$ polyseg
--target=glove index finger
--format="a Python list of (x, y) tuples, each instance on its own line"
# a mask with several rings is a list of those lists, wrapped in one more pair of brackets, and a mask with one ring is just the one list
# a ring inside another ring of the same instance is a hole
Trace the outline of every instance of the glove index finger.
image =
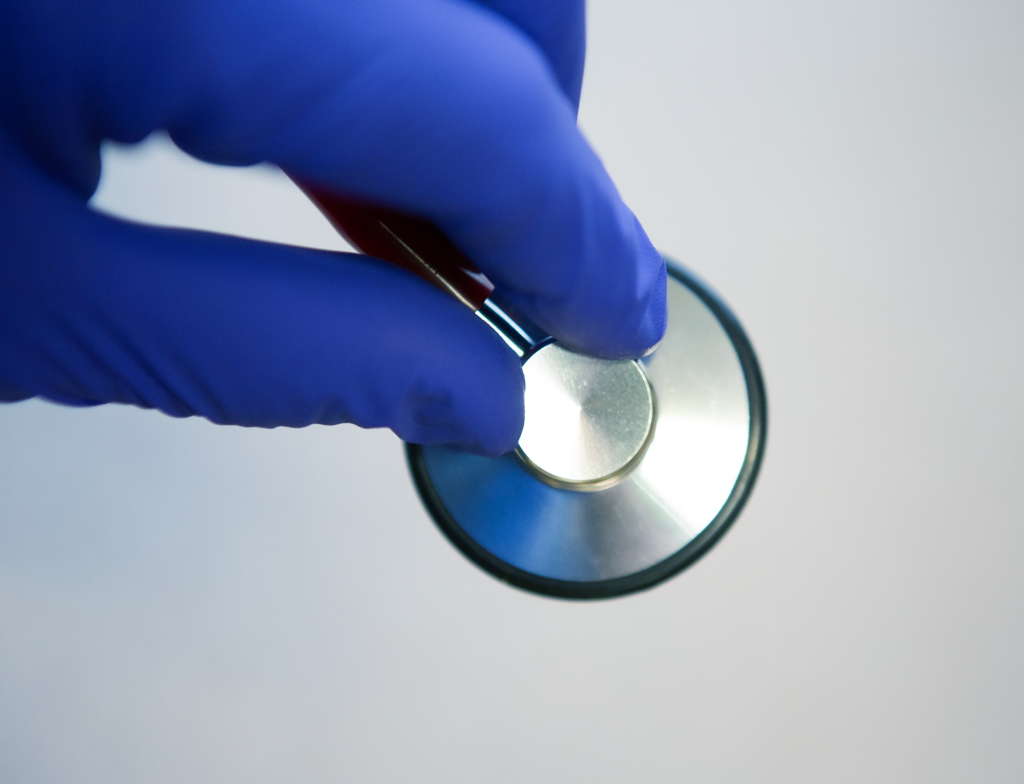
[(429, 20), (407, 18), (387, 29), (391, 52), (401, 52), (357, 81), (341, 84), (336, 101), (317, 110), (313, 141), (287, 149), (293, 163), (276, 160), (294, 173), (338, 191), (433, 220), (527, 315), (560, 340), (587, 353), (612, 357), (639, 356), (659, 341), (664, 325), (665, 274), (662, 260), (619, 195), (602, 164), (576, 128), (574, 109), (535, 47), (473, 7), (440, 4), (445, 13), (432, 13)]
[(586, 43), (585, 16), (585, 0), (476, 0), (479, 4), (492, 10), (508, 20), (534, 41), (544, 54), (551, 66), (562, 91), (578, 111), (583, 78)]

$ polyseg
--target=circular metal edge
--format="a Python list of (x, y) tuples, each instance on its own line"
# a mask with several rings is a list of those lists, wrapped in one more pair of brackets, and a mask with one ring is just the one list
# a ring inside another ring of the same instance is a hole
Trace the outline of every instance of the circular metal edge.
[(665, 257), (668, 273), (698, 296), (717, 318), (729, 337), (739, 359), (747, 387), (750, 404), (750, 431), (747, 452), (732, 491), (718, 514), (700, 533), (678, 551), (652, 566), (630, 575), (606, 580), (582, 582), (566, 581), (543, 577), (524, 571), (498, 558), (482, 547), (458, 525), (439, 498), (427, 473), (420, 445), (406, 443), (406, 455), (410, 472), (421, 500), (439, 529), (456, 548), (479, 567), (501, 581), (527, 591), (555, 598), (585, 600), (614, 598), (652, 588), (689, 567), (709, 551), (730, 528), (743, 509), (752, 492), (762, 463), (767, 437), (767, 400), (762, 373), (751, 343), (737, 318), (713, 290), (675, 260)]
[(651, 407), (651, 420), (644, 441), (633, 456), (620, 468), (596, 480), (572, 481), (562, 479), (545, 471), (532, 462), (518, 446), (513, 453), (522, 468), (536, 479), (555, 488), (571, 490), (578, 492), (594, 492), (604, 490), (622, 481), (639, 465), (654, 439), (656, 429), (658, 412), (657, 397), (646, 371), (638, 360), (632, 360), (638, 367), (641, 374), (647, 385)]

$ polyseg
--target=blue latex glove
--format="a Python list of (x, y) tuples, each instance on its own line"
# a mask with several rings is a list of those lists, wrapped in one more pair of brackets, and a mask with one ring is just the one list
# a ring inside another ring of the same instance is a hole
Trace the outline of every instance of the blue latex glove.
[(660, 258), (575, 126), (584, 54), (583, 3), (553, 0), (190, 0), (156, 3), (139, 0), (4, 0), (0, 16), (0, 400), (41, 396), (67, 404), (129, 403), (179, 416), (199, 415), (217, 423), (270, 427), (352, 422), (364, 427), (387, 426), (412, 443), (454, 443), (491, 455), (513, 449), (521, 429), (523, 377), (517, 359), (482, 321), (437, 289), (404, 271), (364, 257), (300, 249), (192, 231), (144, 227), (94, 213), (85, 204), (99, 182), (101, 141), (137, 142), (156, 129), (166, 129), (181, 149), (208, 162), (249, 165), (266, 160), (305, 180), (433, 219), (524, 312), (564, 343), (599, 356), (638, 356), (659, 341), (665, 324), (665, 271)]

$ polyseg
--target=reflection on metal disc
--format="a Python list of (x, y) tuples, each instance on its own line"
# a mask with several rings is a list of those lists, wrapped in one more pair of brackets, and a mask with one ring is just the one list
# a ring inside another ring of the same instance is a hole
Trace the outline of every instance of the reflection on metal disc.
[[(635, 467), (608, 488), (585, 493), (540, 480), (513, 454), (488, 459), (446, 447), (408, 446), (410, 465), (422, 498), (443, 531), (465, 554), (496, 576), (524, 588), (551, 595), (576, 598), (609, 597), (649, 587), (683, 569), (710, 548), (734, 520), (750, 492), (763, 454), (766, 425), (765, 397), (757, 360), (741, 327), (725, 306), (679, 265), (669, 261), (668, 330), (656, 353), (641, 361), (656, 402), (656, 421), (651, 432), (644, 431), (639, 396), (623, 403), (622, 427), (631, 434), (617, 442), (634, 445), (650, 435)], [(597, 478), (623, 462), (623, 452), (594, 459), (573, 449), (543, 451), (547, 471), (569, 477)], [(566, 409), (547, 426), (565, 428), (556, 418), (570, 419), (568, 433), (578, 436), (585, 393), (556, 393)], [(548, 448), (525, 431), (520, 449), (529, 457)], [(626, 396), (643, 387), (626, 383)], [(607, 423), (617, 422), (617, 416), (599, 415)]]
[(519, 443), (518, 455), (544, 482), (569, 489), (596, 490), (611, 484), (630, 469), (648, 444), (654, 422), (654, 398), (645, 373), (638, 362), (597, 359), (571, 352), (554, 343), (549, 343), (530, 355), (523, 365), (525, 380), (525, 424)]

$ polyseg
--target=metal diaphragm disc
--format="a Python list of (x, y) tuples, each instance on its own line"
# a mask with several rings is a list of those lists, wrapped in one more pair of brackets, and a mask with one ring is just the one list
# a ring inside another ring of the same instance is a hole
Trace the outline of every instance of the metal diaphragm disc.
[(640, 361), (656, 400), (656, 420), (646, 450), (629, 472), (608, 487), (587, 492), (555, 486), (538, 478), (513, 453), (495, 459), (477, 456), (448, 447), (407, 445), (410, 467), (420, 495), (442, 531), (465, 555), (499, 578), (534, 592), (570, 598), (606, 598), (649, 587), (680, 571), (709, 549), (735, 520), (753, 487), (764, 450), (767, 411), (762, 380), (756, 357), (740, 325), (721, 301), (681, 266), (669, 260), (668, 329), (656, 352)]
[(525, 422), (516, 453), (530, 472), (552, 486), (580, 490), (598, 490), (611, 485), (628, 472), (643, 455), (653, 433), (655, 414), (654, 396), (642, 366), (636, 361), (618, 361), (595, 358), (572, 352), (555, 343), (547, 343), (529, 355), (523, 363), (525, 382)]

